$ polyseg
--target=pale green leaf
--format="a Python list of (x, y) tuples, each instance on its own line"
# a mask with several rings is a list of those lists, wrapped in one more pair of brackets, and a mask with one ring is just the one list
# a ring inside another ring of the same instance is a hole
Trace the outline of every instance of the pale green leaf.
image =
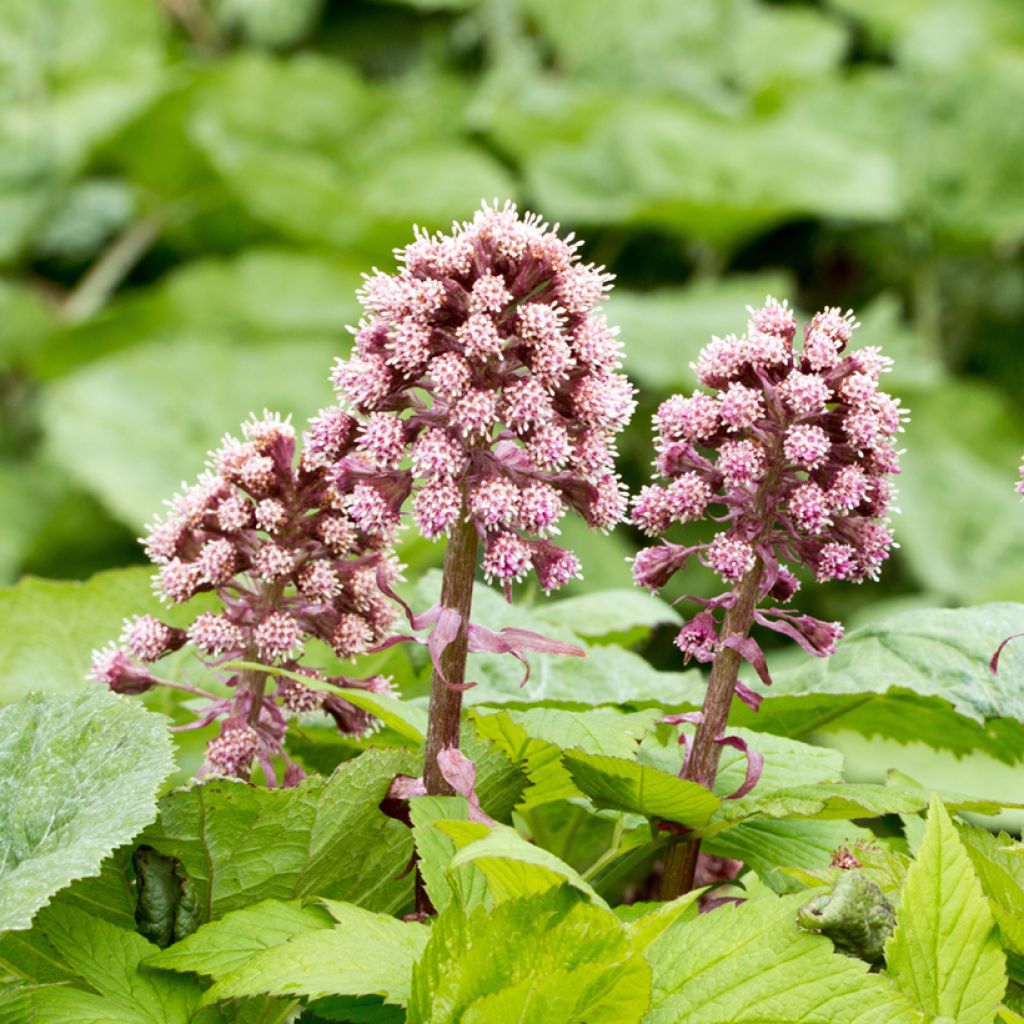
[(453, 867), (451, 862), (460, 847), (441, 823), (469, 822), (469, 803), (463, 796), (453, 797), (421, 797), (411, 800), (409, 806), (415, 845), (419, 860), (417, 867), (433, 906), (440, 913), (454, 903), (467, 912), (487, 902), (489, 895), (488, 881), (479, 867), (471, 863)]
[(382, 995), (389, 1002), (403, 1004), (407, 1001), (413, 965), (427, 944), (431, 930), (422, 924), (403, 922), (393, 917), (370, 912), (353, 905), (325, 899), (324, 905), (337, 923), (335, 927), (310, 931), (295, 935), (283, 943), (256, 955), (235, 970), (220, 978), (204, 997), (204, 1005), (221, 1000), (261, 994), (284, 996), (300, 995), (316, 998), (332, 995)]
[(147, 966), (182, 972), (193, 972), (219, 978), (232, 972), (260, 953), (282, 945), (297, 935), (332, 927), (332, 919), (326, 911), (315, 905), (305, 905), (300, 901), (264, 900), (201, 926), (197, 931), (147, 960)]
[(738, 907), (722, 907), (693, 921), (681, 920), (656, 939), (646, 953), (653, 970), (652, 1002), (643, 1024), (799, 1024), (914, 1024), (921, 1020), (906, 1001), (880, 976), (868, 973), (868, 964), (835, 954), (829, 940), (800, 931), (795, 924), (796, 911), (805, 896), (755, 898)]
[(1006, 964), (990, 910), (969, 858), (941, 801), (933, 796), (929, 811), (927, 832), (906, 880), (895, 933), (887, 944), (886, 955), (889, 977), (922, 1011), (932, 1017), (948, 1018), (962, 1024), (990, 1024), (1006, 989)]
[(456, 870), (465, 865), (476, 865), (487, 880), (490, 892), (496, 903), (545, 891), (555, 886), (567, 884), (577, 889), (598, 905), (607, 906), (605, 902), (575, 870), (552, 853), (523, 839), (514, 829), (501, 825), (490, 826), (467, 821), (437, 822), (435, 826), (452, 838), (459, 850), (451, 860), (451, 868)]
[(135, 835), (155, 818), (158, 786), (173, 772), (172, 746), (165, 719), (128, 700), (97, 687), (72, 694), (33, 694), (0, 710), (0, 775), (5, 781), (0, 797), (0, 930), (29, 928), (34, 913), (71, 880), (100, 873), (102, 859)]
[(585, 901), (581, 894), (562, 886), (536, 896), (511, 900), (490, 910), (480, 907), (468, 916), (454, 906), (436, 919), (426, 951), (414, 969), (408, 1024), (480, 1024), (513, 1020), (523, 1024), (549, 1024), (553, 1021), (585, 1021), (589, 1024), (628, 1024), (639, 1021), (649, 999), (650, 971), (642, 957), (632, 947), (625, 929), (610, 911)]
[(537, 606), (534, 613), (539, 618), (568, 629), (585, 638), (599, 638), (614, 634), (623, 634), (639, 628), (646, 630), (665, 624), (682, 624), (682, 618), (670, 604), (643, 590), (615, 590), (598, 591), (566, 598)]

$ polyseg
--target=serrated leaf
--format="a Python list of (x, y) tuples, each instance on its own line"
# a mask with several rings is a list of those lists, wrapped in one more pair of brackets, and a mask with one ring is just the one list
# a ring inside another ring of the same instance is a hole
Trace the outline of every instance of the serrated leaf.
[(305, 905), (300, 901), (264, 900), (201, 926), (197, 931), (147, 960), (147, 966), (182, 972), (193, 972), (217, 979), (229, 974), (260, 953), (282, 945), (297, 935), (332, 927), (333, 920), (327, 911), (316, 905)]
[(959, 829), (961, 839), (984, 891), (990, 902), (990, 908), (1000, 928), (1005, 945), (1016, 954), (1024, 956), (1024, 860), (1013, 849), (1011, 837), (1004, 833), (995, 835), (983, 828), (961, 823)]
[(158, 949), (134, 931), (126, 930), (71, 906), (56, 905), (41, 912), (36, 925), (55, 956), (60, 958), (71, 981), (71, 985), (51, 986), (35, 990), (31, 1001), (33, 1016), (26, 1018), (38, 1024), (102, 1024), (109, 1021), (119, 1024), (189, 1024), (201, 993), (193, 979), (171, 974), (146, 970), (142, 965)]
[(929, 1016), (949, 1018), (961, 1024), (989, 1024), (1006, 989), (1006, 964), (991, 914), (971, 862), (939, 797), (933, 796), (929, 810), (927, 832), (905, 882), (896, 930), (886, 947), (887, 972), (893, 983)]
[(496, 903), (546, 891), (552, 887), (568, 884), (599, 905), (606, 906), (605, 902), (573, 868), (548, 851), (526, 841), (514, 829), (500, 825), (491, 826), (465, 821), (435, 822), (436, 827), (452, 838), (459, 849), (450, 862), (450, 867), (456, 870), (466, 865), (475, 865), (487, 880), (490, 893)]
[(454, 903), (467, 912), (487, 902), (489, 891), (487, 880), (477, 865), (466, 864), (454, 869), (450, 863), (460, 848), (447, 830), (439, 826), (444, 823), (469, 820), (468, 801), (463, 797), (420, 797), (410, 801), (410, 816), (413, 826), (414, 841), (419, 859), (417, 867), (433, 906), (441, 913)]
[(419, 764), (411, 754), (396, 750), (370, 750), (340, 766), (329, 779), (313, 776), (294, 788), (269, 791), (222, 779), (172, 793), (161, 802), (159, 819), (144, 835), (143, 840), (165, 855), (176, 857), (197, 887), (205, 921), (260, 900), (323, 896), (350, 900), (370, 909), (388, 911), (402, 907), (411, 896), (412, 879), (403, 875), (413, 852), (409, 829), (380, 812), (379, 804), (396, 774), (415, 774)]
[(33, 694), (0, 710), (0, 776), (5, 780), (0, 796), (0, 931), (29, 928), (34, 913), (56, 892), (77, 878), (99, 874), (103, 859), (154, 819), (158, 787), (174, 769), (171, 740), (163, 718), (126, 699), (97, 687), (73, 694)]
[(316, 998), (334, 995), (382, 995), (387, 1002), (403, 1005), (407, 1001), (413, 965), (425, 947), (430, 935), (429, 927), (370, 912), (353, 905), (325, 899), (323, 903), (336, 922), (336, 927), (303, 932), (292, 937), (282, 944), (258, 954), (237, 969), (220, 978), (204, 997), (203, 1004), (208, 1005), (221, 1000), (261, 994), (285, 996), (301, 995)]
[(619, 758), (584, 753), (570, 750), (563, 753), (563, 761), (575, 784), (599, 806), (662, 819), (695, 828), (705, 826), (721, 803), (719, 798), (701, 786), (650, 766)]
[(868, 973), (868, 964), (835, 954), (828, 940), (796, 929), (796, 910), (806, 896), (784, 897), (760, 897), (736, 907), (726, 906), (691, 921), (682, 920), (658, 937), (646, 953), (653, 970), (652, 1002), (643, 1024), (767, 1024), (918, 1024), (920, 1017), (882, 977)]
[(649, 999), (650, 974), (646, 962), (632, 948), (626, 931), (610, 911), (584, 901), (582, 896), (565, 886), (535, 896), (507, 901), (490, 910), (480, 907), (467, 917), (455, 906), (437, 918), (424, 954), (414, 969), (408, 1024), (479, 1024), (514, 1020), (522, 1024), (548, 1024), (552, 1021), (586, 1021), (590, 1024), (628, 1024), (639, 1021)]

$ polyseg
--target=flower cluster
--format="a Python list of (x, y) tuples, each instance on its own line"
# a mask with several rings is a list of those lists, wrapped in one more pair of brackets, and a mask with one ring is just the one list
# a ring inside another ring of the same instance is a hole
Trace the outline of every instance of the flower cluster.
[(580, 264), (576, 244), (530, 214), (520, 218), (513, 204), (484, 206), (471, 221), (454, 225), (450, 235), (421, 234), (398, 255), (403, 267), (396, 273), (369, 275), (359, 296), (367, 314), (356, 330), (353, 356), (337, 364), (332, 379), (347, 409), (359, 417), (356, 447), (360, 456), (338, 465), (339, 476), (359, 479), (347, 510), (356, 524), (387, 529), (397, 524), (402, 501), (414, 490), (412, 517), (425, 538), (447, 535), (462, 518), (472, 522), (484, 544), (484, 575), (507, 586), (534, 571), (544, 591), (557, 589), (579, 574), (579, 562), (571, 552), (551, 542), (568, 507), (581, 514), (593, 528), (611, 528), (626, 514), (626, 500), (615, 467), (615, 435), (626, 425), (635, 406), (633, 387), (621, 372), (617, 335), (597, 310), (611, 279), (600, 267)]
[[(721, 577), (730, 590), (707, 604), (680, 632), (676, 642), (687, 658), (709, 663), (726, 641), (754, 664), (767, 682), (763, 659), (755, 640), (724, 637), (715, 613), (733, 607), (744, 583), (754, 588), (756, 599), (788, 604), (800, 586), (793, 567), (808, 566), (818, 581), (875, 579), (894, 542), (887, 517), (893, 495), (889, 477), (899, 471), (894, 439), (906, 417), (898, 401), (879, 388), (880, 376), (891, 364), (876, 348), (846, 351), (856, 324), (851, 313), (827, 307), (806, 324), (802, 346), (795, 347), (796, 320), (788, 305), (769, 298), (763, 308), (752, 310), (746, 335), (714, 338), (693, 365), (703, 389), (666, 400), (656, 412), (656, 471), (662, 481), (643, 488), (633, 501), (632, 521), (650, 536), (661, 536), (674, 524), (710, 518), (721, 527), (709, 542), (686, 546), (666, 542), (640, 551), (632, 566), (636, 584), (656, 591), (694, 555)], [(753, 621), (790, 637), (816, 655), (831, 653), (842, 628), (776, 606), (753, 611)]]
[[(149, 558), (159, 566), (153, 584), (164, 602), (180, 605), (200, 593), (214, 592), (219, 607), (200, 611), (186, 629), (173, 628), (152, 615), (126, 619), (120, 641), (93, 653), (92, 677), (121, 693), (141, 693), (156, 685), (169, 685), (210, 699), (196, 726), (224, 717), (220, 735), (209, 744), (204, 770), (248, 778), (253, 758), (259, 759), (269, 782), (275, 778), (272, 759), (282, 751), (286, 715), (317, 711), (331, 715), (343, 731), (360, 734), (372, 729), (377, 721), (330, 690), (330, 685), (389, 692), (387, 679), (325, 678), (297, 663), (308, 640), (323, 640), (341, 658), (355, 657), (385, 639), (394, 618), (394, 607), (384, 593), (400, 570), (391, 552), (392, 526), (360, 515), (359, 481), (349, 477), (347, 488), (335, 478), (332, 467), (354, 449), (358, 430), (354, 421), (339, 409), (328, 409), (311, 421), (300, 460), (295, 458), (296, 438), (291, 423), (269, 413), (243, 424), (243, 438), (226, 436), (197, 482), (169, 501), (169, 514), (155, 522), (142, 542)], [(159, 679), (151, 666), (187, 643), (234, 693), (227, 700), (188, 684)], [(280, 668), (316, 683), (312, 688), (293, 678), (281, 678), (272, 697), (265, 693), (265, 675), (254, 670), (217, 669), (237, 660)], [(287, 783), (301, 778), (301, 771), (285, 758)]]

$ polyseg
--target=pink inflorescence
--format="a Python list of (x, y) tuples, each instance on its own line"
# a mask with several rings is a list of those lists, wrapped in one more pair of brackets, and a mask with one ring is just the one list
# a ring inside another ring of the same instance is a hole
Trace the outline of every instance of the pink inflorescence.
[[(413, 491), (412, 519), (427, 539), (448, 534), (463, 516), (473, 522), (484, 544), (484, 573), (506, 586), (533, 571), (547, 591), (580, 574), (575, 556), (549, 541), (567, 507), (577, 511), (593, 528), (608, 529), (621, 520), (626, 510), (624, 491), (614, 467), (616, 434), (627, 424), (635, 407), (633, 386), (620, 372), (620, 344), (598, 308), (612, 280), (601, 268), (580, 263), (572, 237), (565, 239), (534, 215), (519, 216), (514, 205), (494, 203), (446, 235), (421, 233), (398, 255), (403, 267), (392, 275), (375, 270), (359, 293), (366, 315), (356, 330), (352, 357), (337, 364), (332, 379), (348, 411), (358, 418), (356, 444), (361, 460), (374, 467), (351, 515), (358, 524), (397, 511), (396, 500)], [(347, 459), (335, 471), (343, 477), (362, 471)]]
[[(788, 305), (769, 298), (762, 309), (752, 310), (746, 335), (712, 340), (693, 365), (703, 389), (664, 401), (655, 416), (658, 481), (642, 489), (632, 502), (632, 521), (649, 535), (661, 537), (673, 525), (711, 517), (720, 529), (710, 541), (688, 547), (666, 541), (640, 552), (633, 564), (636, 585), (658, 590), (695, 554), (729, 585), (729, 591), (710, 602), (680, 633), (676, 641), (688, 660), (712, 661), (722, 640), (716, 614), (734, 603), (733, 587), (757, 572), (759, 599), (788, 604), (800, 585), (791, 567), (807, 566), (818, 581), (875, 579), (894, 544), (888, 516), (893, 493), (889, 478), (899, 471), (894, 439), (906, 417), (898, 401), (879, 388), (879, 378), (891, 363), (874, 348), (847, 351), (856, 323), (852, 314), (832, 307), (819, 312), (805, 328), (803, 346), (794, 346), (796, 320)], [(778, 606), (755, 610), (754, 621), (793, 638), (818, 656), (832, 652), (842, 629)], [(752, 639), (739, 644), (729, 642), (763, 669), (763, 659)]]
[[(204, 769), (248, 778), (253, 758), (258, 759), (269, 782), (275, 781), (274, 759), (282, 750), (287, 715), (318, 710), (332, 716), (343, 731), (363, 735), (380, 723), (326, 687), (386, 689), (386, 680), (327, 677), (298, 666), (307, 641), (322, 640), (344, 659), (364, 653), (388, 636), (396, 610), (377, 584), (389, 588), (400, 572), (391, 547), (402, 496), (375, 489), (383, 508), (360, 498), (361, 475), (338, 476), (333, 467), (356, 450), (362, 433), (353, 419), (340, 410), (328, 409), (312, 420), (297, 461), (295, 431), (289, 422), (269, 413), (243, 424), (243, 438), (226, 436), (197, 482), (170, 500), (168, 514), (154, 523), (141, 543), (157, 567), (153, 585), (164, 602), (179, 605), (200, 594), (213, 592), (218, 604), (197, 613), (186, 629), (173, 628), (150, 614), (126, 619), (120, 641), (94, 653), (92, 677), (121, 693), (140, 693), (157, 685), (170, 685), (212, 699), (198, 721), (201, 726), (223, 717), (221, 734), (210, 745)], [(234, 694), (225, 698), (156, 676), (153, 664), (188, 644)], [(246, 672), (220, 667), (239, 659), (302, 673), (318, 686), (280, 678), (271, 694), (253, 688)], [(302, 772), (285, 757), (284, 782), (298, 781)], [(379, 444), (389, 447), (385, 427)]]

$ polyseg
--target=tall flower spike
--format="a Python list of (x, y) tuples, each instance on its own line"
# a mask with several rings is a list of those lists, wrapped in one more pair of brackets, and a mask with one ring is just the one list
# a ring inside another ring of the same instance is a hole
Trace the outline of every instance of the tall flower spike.
[[(756, 710), (761, 698), (737, 679), (741, 660), (751, 663), (763, 683), (771, 683), (764, 655), (750, 631), (754, 624), (789, 637), (815, 656), (832, 654), (843, 628), (785, 608), (800, 586), (790, 567), (807, 567), (818, 581), (876, 579), (894, 543), (887, 516), (893, 492), (888, 478), (899, 471), (895, 440), (905, 418), (898, 402), (879, 388), (879, 379), (890, 363), (874, 348), (846, 351), (857, 321), (834, 307), (821, 311), (805, 329), (803, 346), (795, 347), (796, 319), (786, 303), (769, 298), (761, 309), (751, 309), (746, 335), (712, 340), (693, 365), (703, 390), (666, 400), (654, 416), (657, 481), (633, 498), (633, 522), (649, 535), (660, 537), (672, 527), (705, 516), (721, 526), (711, 541), (687, 547), (665, 541), (639, 552), (632, 567), (636, 585), (655, 591), (661, 588), (695, 556), (721, 578), (728, 588), (709, 602), (681, 630), (676, 641), (685, 658), (712, 664), (708, 690), (686, 763), (686, 777), (709, 788), (714, 784), (722, 744), (736, 742), (725, 734), (731, 702), (735, 694)], [(669, 899), (691, 887), (700, 844), (694, 841), (674, 846), (666, 863), (664, 894)], [(760, 759), (750, 751), (747, 788), (755, 784)]]
[[(200, 592), (213, 592), (219, 600), (219, 609), (199, 612), (186, 630), (170, 627), (151, 615), (126, 619), (120, 642), (94, 653), (92, 677), (121, 693), (138, 693), (163, 684), (209, 699), (196, 725), (223, 719), (220, 735), (211, 742), (202, 772), (215, 771), (249, 779), (254, 758), (258, 760), (270, 785), (276, 782), (276, 759), (284, 759), (283, 783), (295, 784), (303, 775), (282, 750), (287, 715), (318, 711), (333, 717), (342, 732), (365, 734), (380, 724), (343, 698), (344, 687), (381, 687), (383, 681), (331, 678), (300, 668), (297, 661), (308, 639), (325, 640), (342, 658), (359, 654), (385, 639), (396, 613), (393, 603), (378, 586), (378, 577), (387, 588), (400, 570), (388, 547), (397, 522), (396, 494), (381, 490), (383, 510), (358, 520), (345, 512), (362, 482), (354, 478), (340, 483), (332, 467), (358, 449), (367, 435), (341, 410), (324, 410), (310, 423), (301, 457), (295, 462), (296, 437), (290, 422), (267, 412), (243, 425), (243, 439), (228, 436), (210, 457), (210, 470), (170, 501), (168, 517), (155, 523), (141, 543), (159, 568), (154, 583), (163, 600), (179, 605)], [(154, 664), (188, 643), (232, 695), (226, 698), (154, 674)], [(301, 672), (321, 689), (281, 678), (272, 694), (267, 692), (267, 674), (256, 669), (234, 670), (222, 666), (236, 660)], [(386, 426), (380, 435), (381, 458), (389, 445)], [(341, 688), (337, 694), (322, 688), (329, 683)]]
[[(445, 235), (420, 233), (398, 256), (402, 265), (397, 273), (368, 275), (359, 296), (366, 315), (356, 330), (352, 358), (337, 365), (333, 378), (344, 406), (368, 426), (387, 416), (400, 425), (408, 461), (400, 460), (393, 444), (400, 430), (373, 429), (384, 440), (389, 466), (404, 466), (403, 486), (416, 494), (411, 516), (425, 537), (449, 536), (442, 606), (459, 614), (459, 625), (448, 646), (433, 645), (439, 677), (462, 686), (472, 582), (482, 545), (484, 573), (510, 593), (512, 584), (533, 574), (545, 592), (561, 586), (580, 573), (577, 559), (549, 539), (566, 510), (576, 511), (592, 528), (609, 529), (622, 519), (627, 507), (614, 465), (614, 438), (628, 422), (635, 406), (633, 387), (620, 371), (620, 344), (598, 309), (612, 279), (602, 268), (580, 263), (576, 243), (531, 214), (520, 216), (514, 205), (493, 203)], [(436, 766), (437, 752), (458, 745), (458, 701), (443, 737), (428, 737), (426, 781), (429, 792), (451, 792)], [(417, 338), (415, 358), (406, 358), (407, 336)], [(343, 477), (353, 469), (343, 464), (337, 471)]]

